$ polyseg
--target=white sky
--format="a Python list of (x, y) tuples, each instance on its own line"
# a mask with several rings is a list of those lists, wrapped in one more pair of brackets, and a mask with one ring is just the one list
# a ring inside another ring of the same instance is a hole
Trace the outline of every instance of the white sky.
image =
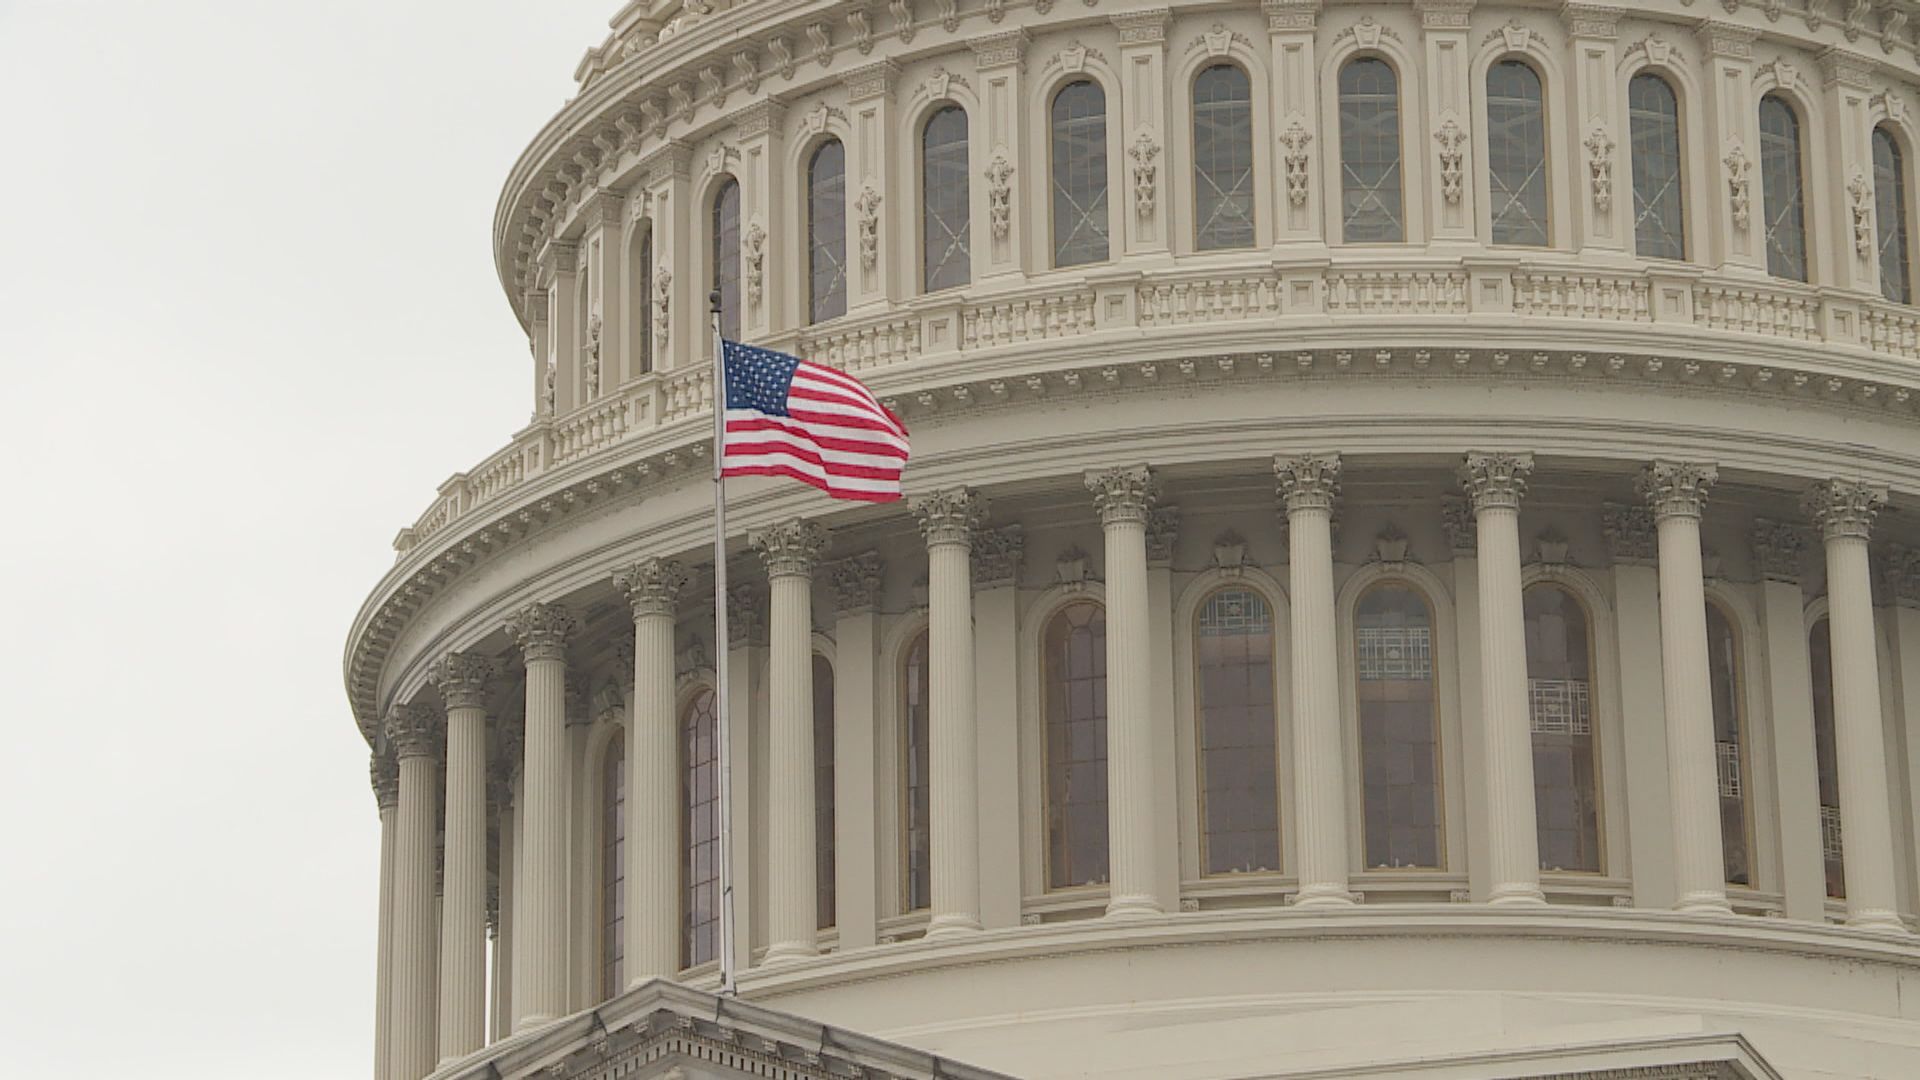
[(378, 820), (339, 673), (344, 636), (360, 602), (392, 561), (391, 537), (429, 504), (437, 483), (501, 446), (529, 413), (526, 346), (495, 279), (488, 238), (496, 196), (514, 158), (568, 94), (581, 51), (600, 40), (618, 0), (0, 0), (0, 435), (10, 460), (0, 492), (0, 1074), (28, 1077), (334, 1078), (370, 1075)]

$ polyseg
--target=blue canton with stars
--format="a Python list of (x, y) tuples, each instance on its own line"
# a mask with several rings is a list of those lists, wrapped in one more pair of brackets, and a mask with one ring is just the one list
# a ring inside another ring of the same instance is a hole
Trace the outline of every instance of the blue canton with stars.
[(784, 417), (789, 415), (787, 400), (793, 378), (801, 361), (790, 355), (730, 341), (723, 341), (727, 410), (754, 410), (770, 415)]

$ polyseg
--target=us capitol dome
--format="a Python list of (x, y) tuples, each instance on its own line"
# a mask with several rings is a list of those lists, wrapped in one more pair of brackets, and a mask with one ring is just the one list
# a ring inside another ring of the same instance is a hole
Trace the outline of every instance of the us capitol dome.
[[(1920, 314), (1915, 305), (1920, 23), (1911, 0), (1402, 0), (633, 0), (577, 68), (578, 90), (515, 163), (492, 225), (499, 280), (528, 337), (527, 427), (440, 486), (351, 627), (344, 672), (381, 815), (377, 1078), (680, 1077), (1763, 1080), (1920, 1077)], [(709, 290), (728, 336), (842, 369), (868, 384), (913, 432), (904, 502), (855, 505), (765, 477), (730, 483), (729, 640), (713, 641)], [(729, 658), (738, 996), (720, 990), (715, 659)]]

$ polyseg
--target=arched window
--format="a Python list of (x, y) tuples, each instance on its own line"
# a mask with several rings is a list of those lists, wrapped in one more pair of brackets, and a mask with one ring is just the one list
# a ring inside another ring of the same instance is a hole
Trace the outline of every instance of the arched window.
[(720, 293), (721, 335), (730, 340), (739, 340), (741, 330), (740, 203), (741, 197), (739, 183), (730, 177), (723, 181), (713, 197), (710, 228), (712, 243), (711, 263), (712, 269), (711, 287)]
[(624, 734), (616, 733), (608, 745), (603, 758), (602, 782), (601, 929), (601, 996), (604, 1001), (623, 991), (623, 909), (625, 854), (624, 836), (625, 750)]
[(1066, 605), (1049, 619), (1043, 637), (1045, 741), (1044, 758), (1047, 834), (1048, 888), (1059, 888), (1101, 883), (1108, 879), (1106, 624), (1104, 610), (1097, 602), (1081, 600)]
[(1365, 865), (1369, 868), (1438, 868), (1443, 864), (1442, 801), (1437, 701), (1432, 641), (1433, 619), (1428, 599), (1408, 582), (1390, 581), (1371, 586), (1360, 598), (1354, 614), (1356, 691), (1363, 791)]
[(1686, 255), (1679, 110), (1677, 96), (1665, 77), (1644, 71), (1629, 80), (1628, 96), (1636, 253), (1643, 258), (1684, 259)]
[(1065, 267), (1105, 261), (1109, 256), (1107, 129), (1106, 105), (1103, 90), (1090, 80), (1068, 83), (1054, 97), (1051, 109), (1052, 235), (1055, 266)]
[(1207, 598), (1198, 615), (1194, 638), (1197, 737), (1202, 799), (1202, 857), (1207, 875), (1277, 870), (1281, 867), (1276, 772), (1276, 705), (1273, 664), (1275, 637), (1271, 608), (1258, 592), (1236, 586), (1218, 590)]
[(1753, 881), (1749, 779), (1746, 752), (1744, 700), (1738, 638), (1731, 618), (1719, 604), (1709, 601), (1706, 607), (1707, 644), (1716, 746), (1717, 777), (1726, 883), (1752, 887)]
[(630, 297), (628, 334), (637, 363), (636, 375), (653, 371), (653, 236), (650, 222), (641, 227), (640, 233), (631, 244), (632, 259), (629, 268), (633, 290)]
[(1403, 212), (1403, 183), (1397, 78), (1394, 69), (1382, 59), (1362, 56), (1343, 65), (1338, 76), (1343, 240), (1350, 243), (1399, 242), (1406, 240)]
[(836, 925), (835, 858), (835, 755), (834, 670), (827, 658), (817, 653), (812, 658), (812, 706), (815, 797), (816, 880), (818, 927), (822, 929)]
[(923, 290), (929, 292), (964, 285), (970, 282), (970, 204), (968, 158), (968, 120), (964, 109), (951, 105), (938, 109), (927, 122), (922, 134), (922, 224)]
[(906, 911), (925, 909), (931, 905), (929, 744), (930, 738), (929, 682), (930, 636), (924, 629), (910, 644), (903, 656), (901, 675), (901, 774), (903, 785), (902, 853), (905, 873), (903, 904)]
[(1487, 74), (1487, 111), (1489, 191), (1493, 244), (1543, 246), (1549, 244), (1548, 187), (1544, 95), (1541, 80), (1533, 68), (1524, 62), (1508, 59), (1492, 65)]
[(844, 146), (837, 140), (827, 140), (815, 150), (809, 162), (807, 178), (807, 231), (809, 258), (809, 321), (814, 323), (844, 315), (847, 303), (846, 253), (846, 191)]
[(1586, 609), (1570, 591), (1556, 584), (1540, 584), (1525, 590), (1523, 601), (1539, 851), (1542, 870), (1600, 872), (1602, 867), (1597, 749), (1593, 724), (1591, 630)]
[(1196, 248), (1203, 251), (1253, 246), (1254, 240), (1254, 170), (1251, 84), (1247, 73), (1233, 64), (1219, 63), (1200, 71), (1193, 84), (1193, 129)]
[(1808, 280), (1800, 128), (1798, 117), (1791, 106), (1776, 93), (1763, 96), (1759, 109), (1761, 176), (1768, 272), (1775, 276), (1802, 281)]
[(682, 766), (683, 810), (682, 819), (683, 965), (690, 968), (717, 959), (719, 915), (718, 745), (714, 694), (704, 687), (682, 712), (680, 731)]
[(1820, 836), (1828, 898), (1844, 899), (1846, 895), (1843, 841), (1834, 715), (1830, 623), (1823, 617), (1813, 627), (1809, 636), (1810, 666), (1818, 791)]
[(1882, 293), (1889, 300), (1900, 303), (1910, 303), (1909, 247), (1903, 151), (1892, 132), (1882, 124), (1872, 134), (1876, 212), (1877, 247)]

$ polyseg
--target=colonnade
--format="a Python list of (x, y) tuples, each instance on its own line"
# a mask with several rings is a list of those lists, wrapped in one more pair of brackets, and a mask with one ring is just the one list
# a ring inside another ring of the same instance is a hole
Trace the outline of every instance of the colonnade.
[[(381, 876), (376, 1043), (382, 1077), (411, 1080), (482, 1047), (486, 1035), (484, 952), (488, 915), (484, 688), (496, 665), (486, 657), (451, 653), (431, 670), (446, 712), (413, 703), (392, 710), (372, 773), (381, 820)], [(533, 603), (506, 624), (525, 664), (525, 733), (500, 742), (521, 783), (512, 807), (501, 775), (491, 784), (500, 819), (499, 935), (495, 1029), (528, 1030), (568, 1011), (566, 650), (581, 622), (561, 604)], [(1494, 905), (1541, 906), (1518, 515), (1534, 465), (1530, 454), (1473, 452), (1458, 469), (1471, 508), (1479, 619), (1481, 801), (1486, 808), (1486, 884), (1476, 897)], [(1347, 783), (1340, 714), (1331, 525), (1340, 490), (1341, 458), (1331, 453), (1276, 458), (1273, 467), (1288, 530), (1298, 907), (1350, 906)], [(1718, 474), (1708, 462), (1651, 461), (1638, 480), (1657, 532), (1659, 616), (1677, 910), (1731, 916), (1723, 870), (1699, 519)], [(614, 575), (631, 608), (635, 639), (625, 762), (624, 978), (628, 987), (681, 971), (680, 746), (674, 687), (676, 610), (690, 575), (676, 560), (649, 556)], [(943, 489), (909, 502), (928, 550), (932, 908), (928, 937), (964, 936), (981, 930), (973, 547), (985, 533), (988, 501), (972, 489)], [(1147, 530), (1160, 489), (1154, 471), (1143, 465), (1092, 471), (1085, 476), (1106, 544), (1110, 918), (1152, 917), (1164, 911), (1155, 885), (1166, 857), (1153, 811), (1156, 756)], [(1867, 545), (1885, 490), (1838, 478), (1812, 486), (1803, 505), (1825, 540), (1834, 671), (1834, 707), (1846, 848), (1847, 923), (1900, 933)], [(766, 965), (788, 963), (817, 954), (811, 668), (812, 582), (829, 537), (817, 523), (791, 520), (750, 536), (771, 580)], [(841, 596), (873, 596), (878, 560), (859, 555), (834, 569)], [(442, 900), (434, 897), (436, 819), (445, 816)], [(436, 767), (444, 754), (445, 804), (439, 807)]]

